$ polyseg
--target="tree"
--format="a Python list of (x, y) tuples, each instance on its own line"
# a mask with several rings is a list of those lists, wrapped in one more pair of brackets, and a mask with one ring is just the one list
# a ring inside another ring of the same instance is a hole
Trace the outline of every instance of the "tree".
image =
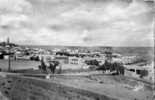
[(47, 68), (46, 70), (47, 67), (43, 60), (43, 57), (41, 60), (41, 65), (39, 65), (39, 69), (44, 72), (47, 73)]
[(52, 73), (54, 74), (57, 66), (59, 65), (59, 62), (57, 61), (52, 61), (51, 63), (50, 61), (50, 66), (49, 67)]
[(106, 67), (103, 63), (103, 65), (101, 65), (96, 69), (99, 70), (106, 71)]
[(96, 60), (87, 60), (84, 62), (88, 65), (92, 65), (99, 66), (99, 62), (95, 59)]
[(104, 71), (109, 70), (111, 65), (110, 64), (108, 61), (105, 61), (105, 63), (101, 65), (96, 69), (99, 70), (103, 70)]
[(99, 66), (100, 67), (96, 70), (104, 70), (102, 71), (110, 70), (112, 73), (112, 71), (116, 71), (118, 75), (119, 74), (124, 75), (124, 70), (125, 70), (124, 66), (120, 63), (114, 62), (116, 63), (110, 63), (107, 61), (105, 61), (105, 63), (103, 65)]

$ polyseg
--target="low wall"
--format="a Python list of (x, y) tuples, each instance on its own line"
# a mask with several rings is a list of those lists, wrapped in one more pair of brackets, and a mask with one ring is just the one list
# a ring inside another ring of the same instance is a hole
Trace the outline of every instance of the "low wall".
[(18, 76), (7, 76), (7, 78), (3, 79), (4, 80), (0, 82), (0, 88), (3, 94), (12, 100), (117, 100), (112, 98), (111, 98), (104, 95), (99, 94), (88, 91), (66, 86), (59, 84), (58, 84), (51, 82), (46, 81), (42, 79), (31, 78)]

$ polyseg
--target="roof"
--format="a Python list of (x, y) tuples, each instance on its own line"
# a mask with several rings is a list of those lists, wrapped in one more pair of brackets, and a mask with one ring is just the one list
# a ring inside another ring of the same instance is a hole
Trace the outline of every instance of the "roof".
[(128, 69), (141, 69), (139, 70), (145, 69), (145, 68), (141, 66), (131, 65), (125, 65), (124, 67)]

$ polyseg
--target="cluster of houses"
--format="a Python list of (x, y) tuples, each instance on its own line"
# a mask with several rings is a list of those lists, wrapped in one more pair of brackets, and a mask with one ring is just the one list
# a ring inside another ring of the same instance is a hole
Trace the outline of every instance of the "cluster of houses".
[[(150, 64), (143, 62), (146, 64), (140, 65), (139, 65), (134, 62), (138, 62), (140, 60), (138, 56), (123, 56), (117, 53), (113, 53), (111, 58), (111, 62), (113, 63), (116, 62), (121, 63), (123, 64), (125, 68), (125, 72), (124, 75), (127, 76), (137, 78), (142, 78), (146, 80), (151, 81), (153, 82), (155, 79), (155, 75), (154, 71), (155, 69), (153, 61), (151, 64)], [(72, 68), (76, 66), (78, 68), (83, 68), (85, 69), (91, 67), (89, 66), (85, 63), (86, 61), (95, 60), (99, 62), (99, 66), (100, 65), (104, 64), (107, 59), (106, 56), (106, 54), (98, 52), (81, 53), (77, 52), (77, 49), (75, 53), (71, 52), (72, 53), (68, 52), (69, 53), (66, 55), (62, 55), (64, 54), (60, 55), (55, 53), (52, 55), (51, 55), (50, 59), (53, 60), (59, 61), (62, 65), (62, 66), (66, 67), (71, 66)], [(141, 71), (143, 71), (143, 70), (147, 71), (147, 75), (143, 77), (141, 77)], [(73, 54), (84, 55), (82, 56), (78, 56)], [(45, 58), (47, 57), (49, 59), (48, 57), (50, 56), (46, 55), (46, 57), (44, 56)], [(70, 54), (72, 55), (67, 55)], [(39, 55), (42, 56), (43, 56), (43, 55)], [(70, 50), (66, 50), (68, 51)], [(73, 55), (75, 56), (72, 56)]]
[[(64, 48), (66, 49), (55, 48), (51, 50), (42, 49), (38, 48), (31, 48), (19, 46), (15, 46), (9, 50), (8, 49), (8, 48), (4, 46), (0, 46), (0, 59), (8, 59), (10, 55), (11, 59), (18, 60), (34, 60), (39, 61), (43, 59), (44, 59), (45, 62), (52, 61), (58, 61), (64, 69), (68, 67), (73, 68), (73, 67), (77, 69), (81, 68), (86, 69), (90, 67), (85, 62), (87, 61), (94, 60), (98, 61), (100, 65), (105, 64), (103, 63), (107, 60), (107, 56), (106, 53), (97, 51), (91, 51), (86, 49), (72, 48)], [(136, 56), (123, 56), (120, 54), (116, 53), (112, 53), (111, 56), (111, 62), (116, 62), (121, 63), (124, 65), (125, 69), (125, 76), (136, 77), (140, 77), (140, 71), (143, 70), (147, 70), (148, 72), (148, 74), (145, 78), (148, 80), (154, 80), (154, 63), (141, 66), (132, 64), (137, 61), (138, 57)]]

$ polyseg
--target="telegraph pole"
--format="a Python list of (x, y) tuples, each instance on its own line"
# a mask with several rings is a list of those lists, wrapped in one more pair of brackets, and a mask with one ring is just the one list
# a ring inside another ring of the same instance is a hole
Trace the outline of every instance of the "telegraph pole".
[(106, 55), (106, 59), (110, 64), (112, 61), (112, 47), (106, 47), (105, 53)]
[(8, 37), (7, 40), (8, 52), (9, 56), (8, 54), (8, 72), (12, 71), (11, 70), (11, 59), (10, 54), (11, 56), (10, 48), (11, 50), (10, 43), (10, 39)]

